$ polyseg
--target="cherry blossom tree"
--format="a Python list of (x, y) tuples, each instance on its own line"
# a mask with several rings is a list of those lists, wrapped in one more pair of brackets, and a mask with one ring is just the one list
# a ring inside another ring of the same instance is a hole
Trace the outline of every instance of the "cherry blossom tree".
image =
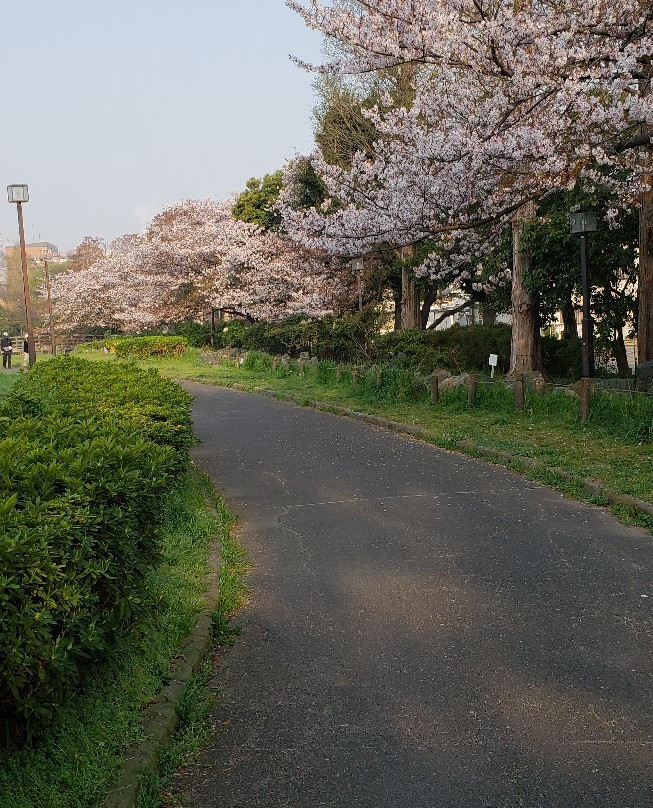
[(266, 232), (253, 225), (235, 219), (231, 212), (232, 201), (186, 200), (166, 208), (151, 221), (142, 236), (126, 236), (113, 242), (100, 259), (86, 268), (58, 276), (52, 290), (60, 325), (78, 329), (92, 325), (136, 332), (162, 324), (189, 318), (203, 318), (213, 307), (252, 319), (277, 319), (297, 312), (317, 316), (331, 311), (336, 287), (333, 282), (334, 262), (328, 256), (309, 251), (273, 232)]
[[(286, 206), (287, 227), (303, 244), (354, 255), (385, 242), (402, 247), (438, 235), (449, 248), (426, 258), (421, 271), (435, 277), (455, 277), (469, 265), (470, 256), (488, 250), (497, 234), (517, 213), (515, 258), (522, 256), (518, 238), (526, 206), (553, 190), (571, 187), (579, 177), (605, 181), (606, 166), (617, 170), (610, 173), (623, 206), (643, 201), (643, 235), (640, 241), (640, 361), (653, 357), (653, 252), (648, 245), (650, 190), (650, 127), (653, 123), (653, 101), (650, 92), (653, 11), (648, 1), (564, 0), (557, 2), (488, 0), (375, 0), (332, 6), (313, 1), (304, 4), (290, 0), (286, 3), (301, 15), (309, 26), (340, 42), (348, 55), (315, 69), (338, 73), (362, 73), (405, 63), (420, 65), (412, 108), (368, 113), (380, 135), (373, 156), (358, 154), (349, 170), (327, 164), (318, 153), (313, 159), (334, 203), (304, 212)], [(619, 209), (608, 211), (607, 220), (618, 223)]]

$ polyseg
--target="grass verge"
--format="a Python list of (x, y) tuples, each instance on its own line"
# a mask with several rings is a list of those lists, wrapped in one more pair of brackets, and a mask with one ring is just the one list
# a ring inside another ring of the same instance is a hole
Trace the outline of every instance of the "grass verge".
[[(271, 391), (291, 396), (298, 404), (309, 404), (318, 401), (327, 406), (345, 407), (427, 429), (431, 443), (444, 448), (460, 450), (459, 441), (469, 439), (481, 446), (539, 460), (549, 467), (557, 467), (580, 477), (592, 477), (613, 491), (632, 495), (653, 503), (653, 445), (650, 439), (629, 438), (628, 416), (616, 410), (586, 425), (577, 421), (575, 401), (564, 395), (537, 397), (529, 396), (524, 413), (515, 411), (508, 396), (481, 392), (477, 406), (469, 407), (455, 395), (443, 398), (441, 405), (433, 406), (426, 401), (407, 401), (400, 390), (388, 390), (378, 393), (369, 385), (352, 386), (350, 374), (344, 373), (341, 383), (336, 382), (334, 373), (308, 369), (304, 376), (299, 376), (296, 370), (288, 373), (260, 365), (253, 367), (228, 365), (214, 366), (203, 361), (198, 350), (189, 350), (183, 358), (146, 363), (167, 376), (240, 389), (252, 392)], [(597, 409), (605, 403), (602, 395), (595, 403)], [(529, 471), (528, 477), (541, 478), (538, 473)]]
[[(141, 788), (136, 808), (162, 808), (175, 802), (174, 794), (167, 789), (174, 774), (180, 768), (189, 764), (208, 743), (211, 733), (207, 719), (220, 692), (216, 684), (212, 660), (206, 658), (200, 670), (193, 678), (178, 708), (180, 716), (179, 724), (170, 744), (159, 750), (159, 774), (147, 776)], [(202, 476), (204, 495), (210, 501), (223, 529), (221, 547), (221, 563), (219, 579), (219, 599), (213, 617), (212, 628), (214, 649), (232, 645), (239, 631), (230, 621), (247, 601), (248, 591), (244, 579), (249, 567), (245, 552), (232, 530), (234, 518), (216, 493), (208, 477)]]
[(140, 711), (167, 681), (168, 667), (181, 641), (191, 629), (198, 613), (204, 606), (209, 553), (213, 540), (227, 536), (231, 519), (220, 503), (218, 508), (207, 505), (208, 480), (192, 469), (168, 501), (162, 535), (162, 558), (147, 580), (154, 605), (129, 638), (116, 648), (109, 661), (90, 671), (80, 694), (69, 698), (41, 740), (32, 748), (4, 754), (0, 771), (0, 808), (90, 808), (99, 804), (118, 771), (124, 748), (141, 738)]

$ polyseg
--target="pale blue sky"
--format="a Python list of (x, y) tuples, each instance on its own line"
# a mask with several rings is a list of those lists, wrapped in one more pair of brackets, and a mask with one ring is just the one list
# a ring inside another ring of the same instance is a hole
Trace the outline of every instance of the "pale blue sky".
[[(0, 125), (0, 187), (19, 182), (29, 183), (31, 201), (25, 207), (27, 240), (47, 240), (67, 251), (88, 234), (109, 238), (139, 230), (162, 206), (184, 198), (225, 197), (242, 188), (248, 178), (272, 171), (297, 152), (306, 153), (312, 148), (311, 109), (313, 103), (312, 78), (287, 59), (290, 52), (312, 61), (319, 58), (321, 42), (281, 0), (23, 0), (2, 2), (0, 20), (3, 42), (1, 78), (3, 115)], [(15, 206), (0, 201), (0, 231), (14, 241), (17, 237)]]

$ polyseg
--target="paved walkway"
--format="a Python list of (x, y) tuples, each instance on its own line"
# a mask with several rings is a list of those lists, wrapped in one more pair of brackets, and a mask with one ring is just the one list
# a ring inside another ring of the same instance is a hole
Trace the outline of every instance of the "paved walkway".
[(208, 808), (645, 808), (653, 805), (652, 614), (653, 541), (648, 532), (623, 526), (604, 511), (581, 505), (501, 469), (354, 422), (266, 398), (190, 384), (196, 399), (197, 462), (211, 474), (242, 523), (242, 537), (253, 563), (251, 603), (238, 620), (244, 631), (234, 647), (219, 654), (216, 680), (223, 693), (212, 720), (217, 733), (199, 762), (177, 776), (180, 804)]

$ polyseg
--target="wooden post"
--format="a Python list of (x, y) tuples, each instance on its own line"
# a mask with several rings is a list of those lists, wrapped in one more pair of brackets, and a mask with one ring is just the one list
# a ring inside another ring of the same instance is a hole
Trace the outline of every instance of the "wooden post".
[(375, 381), (376, 387), (377, 389), (381, 388), (382, 384), (382, 371), (378, 369), (377, 368), (375, 375)]
[(525, 406), (525, 395), (524, 378), (523, 374), (519, 374), (514, 377), (515, 405), (516, 410), (523, 411)]
[(340, 383), (342, 379), (342, 367), (343, 366), (339, 365), (336, 368), (336, 383)]
[(590, 378), (583, 378), (579, 387), (579, 418), (581, 422), (586, 422), (589, 418), (591, 406), (592, 388), (592, 384)]
[(352, 385), (355, 389), (358, 385), (359, 377), (359, 372), (357, 369), (353, 369), (351, 373)]
[(272, 367), (273, 371), (275, 371), (279, 368), (280, 364), (281, 361), (279, 356), (275, 355), (273, 359)]
[(478, 375), (473, 373), (470, 377), (468, 388), (468, 406), (472, 406), (475, 400), (478, 384)]
[(431, 404), (436, 405), (439, 403), (439, 378), (438, 373), (434, 371), (430, 377), (430, 396)]

